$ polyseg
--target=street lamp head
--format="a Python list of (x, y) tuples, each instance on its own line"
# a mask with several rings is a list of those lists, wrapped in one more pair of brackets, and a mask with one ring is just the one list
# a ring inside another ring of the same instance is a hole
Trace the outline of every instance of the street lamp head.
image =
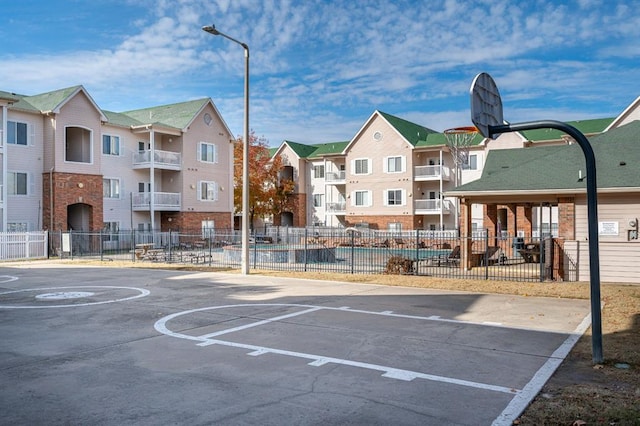
[(215, 25), (211, 25), (209, 26), (203, 26), (202, 29), (204, 31), (214, 35), (220, 35), (219, 31), (215, 28)]

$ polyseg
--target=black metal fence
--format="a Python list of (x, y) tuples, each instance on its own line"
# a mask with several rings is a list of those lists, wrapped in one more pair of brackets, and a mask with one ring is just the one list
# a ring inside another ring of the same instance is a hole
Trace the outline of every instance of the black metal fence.
[[(432, 231), (388, 232), (357, 229), (269, 227), (250, 236), (248, 264), (251, 269), (328, 272), (351, 274), (393, 274), (478, 279), (533, 281), (557, 280), (576, 281), (576, 265), (563, 251), (563, 241), (552, 237), (516, 236), (502, 235), (496, 238), (482, 231), (471, 237), (458, 237), (454, 231)], [(123, 231), (117, 233), (95, 232), (55, 232), (50, 235), (52, 254), (64, 258), (89, 258), (138, 262), (185, 263), (232, 269), (241, 267), (243, 252), (239, 230), (207, 230), (159, 232)]]

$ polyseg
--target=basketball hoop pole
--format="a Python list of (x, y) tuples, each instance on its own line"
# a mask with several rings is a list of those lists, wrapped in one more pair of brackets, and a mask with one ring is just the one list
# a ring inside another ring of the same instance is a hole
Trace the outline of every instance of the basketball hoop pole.
[(594, 363), (599, 364), (603, 362), (602, 328), (601, 311), (600, 276), (598, 230), (596, 166), (595, 156), (592, 148), (587, 138), (576, 128), (563, 122), (550, 120), (498, 125), (488, 125), (489, 134), (494, 135), (511, 132), (548, 128), (559, 130), (574, 138), (581, 148), (584, 154), (586, 162), (586, 179), (588, 218), (589, 257), (590, 275), (592, 343), (592, 355)]

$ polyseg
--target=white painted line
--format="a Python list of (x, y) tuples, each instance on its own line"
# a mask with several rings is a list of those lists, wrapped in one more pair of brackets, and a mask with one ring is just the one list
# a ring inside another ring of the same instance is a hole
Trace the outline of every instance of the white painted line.
[(138, 292), (139, 294), (133, 296), (117, 299), (113, 299), (104, 301), (83, 303), (60, 305), (0, 305), (0, 309), (32, 309), (55, 308), (77, 307), (112, 303), (126, 301), (148, 296), (150, 294), (149, 290), (132, 287), (108, 286), (75, 286), (73, 287), (61, 287), (39, 288), (23, 289), (4, 292), (0, 292), (0, 296), (8, 294), (13, 294), (22, 292), (55, 290), (66, 289), (72, 289), (76, 290), (83, 289), (93, 289), (97, 288), (102, 289), (124, 289)]
[(394, 311), (382, 311), (381, 314), (386, 314), (384, 315), (393, 314)]
[[(245, 325), (223, 330), (213, 333), (205, 335), (199, 336), (203, 339), (208, 339), (222, 335), (239, 331), (255, 327), (277, 321), (301, 315), (322, 309), (323, 308), (318, 307), (307, 309), (307, 310), (294, 313), (271, 318), (259, 321)], [(205, 346), (206, 342), (200, 345)]]
[(0, 284), (2, 284), (18, 280), (19, 278), (14, 276), (6, 275), (0, 275)]
[(577, 327), (549, 358), (534, 375), (521, 391), (517, 393), (500, 415), (493, 421), (492, 426), (510, 426), (525, 409), (539, 392), (563, 361), (576, 343), (588, 328), (591, 322), (591, 316), (589, 313)]
[[(411, 381), (416, 378), (497, 392), (512, 394), (517, 394), (519, 390), (512, 388), (452, 378), (357, 361), (326, 356), (267, 347), (250, 344), (214, 339), (212, 337), (230, 333), (234, 331), (238, 331), (275, 321), (279, 318), (284, 319), (322, 310), (339, 310), (343, 311), (349, 309), (344, 307), (339, 308), (294, 304), (238, 304), (234, 305), (215, 306), (189, 310), (169, 315), (157, 321), (154, 326), (158, 332), (170, 336), (199, 342), (197, 346), (219, 345), (250, 350), (248, 354), (254, 356), (269, 353), (311, 360), (308, 364), (314, 366), (319, 366), (330, 363), (368, 369), (382, 372), (384, 377), (407, 381)], [(298, 312), (260, 321), (243, 326), (222, 330), (218, 332), (200, 336), (196, 336), (175, 332), (168, 329), (167, 323), (171, 320), (181, 316), (203, 311), (234, 308), (261, 307), (266, 306), (299, 307), (307, 309)], [(382, 314), (378, 312), (359, 310), (347, 310), (351, 313), (356, 313), (413, 319), (433, 320), (427, 317), (392, 314)], [(460, 322), (458, 321), (446, 321), (450, 322)]]

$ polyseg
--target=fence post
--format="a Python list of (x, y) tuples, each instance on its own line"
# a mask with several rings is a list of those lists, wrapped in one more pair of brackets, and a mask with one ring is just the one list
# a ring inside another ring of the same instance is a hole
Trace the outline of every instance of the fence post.
[(489, 279), (488, 250), (489, 237), (488, 233), (488, 229), (486, 229), (485, 236), (484, 255), (485, 275), (485, 280)]
[[(304, 272), (307, 272), (307, 259), (308, 261), (307, 252), (308, 248), (307, 244), (308, 240), (308, 230), (305, 226), (304, 231)], [(291, 252), (290, 251), (289, 256), (291, 256)]]

